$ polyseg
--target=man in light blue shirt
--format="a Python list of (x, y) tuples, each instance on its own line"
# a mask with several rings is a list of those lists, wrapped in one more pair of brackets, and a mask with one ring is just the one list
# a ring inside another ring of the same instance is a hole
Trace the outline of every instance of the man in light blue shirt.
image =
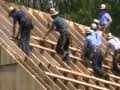
[(100, 47), (102, 43), (102, 38), (98, 31), (97, 30), (97, 24), (96, 23), (92, 23), (91, 26), (92, 31), (93, 29), (92, 35), (94, 38), (95, 40), (96, 38), (95, 42), (95, 46)]
[(91, 26), (91, 30), (86, 30), (90, 32), (86, 32), (86, 35), (85, 46), (84, 46), (86, 51), (85, 52), (88, 56), (88, 58), (92, 60), (92, 67), (93, 69), (98, 75), (99, 76), (106, 79), (107, 78), (108, 78), (107, 72), (106, 74), (104, 71), (102, 65), (103, 61), (103, 57), (102, 52), (100, 47), (101, 47), (102, 42), (101, 37), (97, 31), (97, 25), (94, 23), (92, 23)]
[(100, 13), (99, 24), (99, 28), (103, 31), (104, 31), (108, 30), (112, 21), (112, 19), (110, 15), (107, 11), (106, 9), (106, 5), (105, 4), (101, 4), (100, 9)]
[(90, 59), (92, 57), (90, 57), (93, 51), (93, 46), (94, 46), (96, 42), (95, 39), (92, 34), (92, 30), (90, 30), (90, 27), (86, 29), (86, 40), (85, 38), (83, 53), (84, 51), (84, 56)]

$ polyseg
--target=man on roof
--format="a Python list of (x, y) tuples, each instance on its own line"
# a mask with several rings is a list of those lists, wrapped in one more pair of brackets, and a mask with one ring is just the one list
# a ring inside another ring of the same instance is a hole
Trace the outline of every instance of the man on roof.
[(102, 30), (104, 32), (109, 32), (109, 28), (112, 21), (112, 19), (110, 15), (107, 11), (106, 5), (105, 4), (101, 4), (100, 7), (100, 11), (99, 15), (100, 13), (99, 24), (100, 30)]
[(98, 33), (97, 31), (96, 33), (97, 29), (97, 25), (94, 23), (92, 23), (90, 28), (87, 30), (86, 31), (86, 37), (84, 47), (85, 52), (88, 54), (89, 58), (92, 62), (92, 67), (96, 74), (101, 77), (105, 79), (109, 78), (108, 77), (107, 73), (103, 70), (102, 64), (103, 62), (103, 55), (101, 50), (101, 46), (102, 42), (101, 41), (101, 37)]
[(59, 32), (60, 35), (59, 38), (57, 42), (56, 51), (58, 54), (63, 56), (63, 61), (64, 59), (66, 63), (69, 64), (70, 63), (69, 50), (70, 40), (71, 42), (70, 38), (70, 35), (67, 24), (64, 19), (59, 16), (59, 12), (57, 11), (53, 8), (51, 8), (50, 11), (51, 17), (53, 20), (52, 25), (51, 25), (49, 30), (45, 35), (43, 39), (45, 39), (45, 38), (50, 32), (55, 31)]
[[(13, 21), (13, 32), (12, 37), (16, 39), (18, 39), (19, 35), (20, 37), (20, 46), (23, 51), (28, 55), (29, 55), (30, 51), (30, 45), (29, 47), (30, 39), (30, 35), (31, 31), (33, 28), (32, 20), (26, 15), (24, 11), (20, 10), (17, 9), (11, 6), (10, 8), (9, 6), (9, 16), (12, 17)], [(19, 27), (17, 35), (15, 35), (16, 33), (16, 25), (18, 22)]]
[[(111, 33), (108, 33), (107, 40), (107, 49), (105, 55), (106, 57), (109, 53), (110, 54), (113, 56), (113, 70), (117, 72), (118, 73), (120, 73), (120, 39), (114, 36), (113, 37)], [(111, 53), (109, 52), (112, 51)], [(113, 53), (112, 54), (112, 52), (113, 52)]]

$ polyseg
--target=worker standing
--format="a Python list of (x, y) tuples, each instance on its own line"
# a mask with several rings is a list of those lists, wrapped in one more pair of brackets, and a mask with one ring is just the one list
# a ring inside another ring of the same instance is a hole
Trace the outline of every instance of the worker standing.
[(110, 15), (107, 11), (106, 5), (105, 4), (101, 4), (100, 8), (100, 12), (99, 25), (100, 30), (101, 30), (106, 33), (107, 32), (109, 32), (109, 28), (111, 24), (112, 20), (111, 16)]
[(106, 72), (104, 71), (102, 66), (103, 60), (103, 55), (101, 50), (101, 46), (102, 42), (101, 41), (101, 37), (98, 33), (97, 31), (96, 33), (97, 29), (97, 25), (94, 23), (91, 24), (91, 29), (87, 30), (86, 35), (86, 37), (84, 47), (85, 49), (83, 50), (88, 50), (87, 53), (89, 50), (89, 54), (88, 52), (90, 58), (92, 62), (92, 67), (94, 71), (95, 71), (97, 75), (101, 77), (107, 79), (105, 78), (109, 78), (106, 76), (108, 76)]
[[(107, 45), (107, 50), (106, 50), (105, 56), (107, 56), (109, 52), (110, 53), (110, 49), (113, 52), (113, 55), (112, 55), (113, 56), (113, 70), (117, 72), (120, 73), (120, 41), (119, 38), (115, 37), (115, 36), (112, 36), (112, 34), (110, 33), (108, 34), (107, 41), (108, 42), (108, 45)], [(112, 53), (111, 54), (112, 54)]]
[(50, 11), (51, 16), (53, 20), (52, 25), (51, 25), (49, 30), (45, 35), (43, 39), (45, 39), (46, 36), (52, 31), (56, 31), (60, 33), (60, 35), (57, 43), (56, 50), (56, 51), (58, 54), (63, 56), (63, 61), (64, 59), (66, 63), (69, 64), (70, 62), (69, 52), (70, 38), (70, 33), (69, 33), (67, 24), (63, 18), (61, 18), (58, 14), (60, 13), (53, 8), (51, 8)]
[[(16, 39), (20, 36), (20, 45), (22, 50), (28, 55), (29, 55), (30, 51), (30, 45), (29, 47), (30, 39), (30, 35), (32, 28), (33, 30), (33, 25), (31, 19), (25, 14), (26, 13), (21, 10), (19, 10), (13, 7), (9, 7), (9, 16), (13, 18), (13, 33), (12, 37)], [(19, 25), (19, 29), (17, 34), (15, 37), (16, 31), (16, 26), (17, 22)]]

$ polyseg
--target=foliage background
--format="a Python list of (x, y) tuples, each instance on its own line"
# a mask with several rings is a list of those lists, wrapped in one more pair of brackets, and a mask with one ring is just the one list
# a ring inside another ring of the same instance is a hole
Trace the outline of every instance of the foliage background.
[[(55, 4), (56, 8), (59, 8), (60, 14), (64, 17), (75, 22), (77, 22), (81, 24), (87, 25), (89, 26), (91, 22), (92, 22), (94, 18), (98, 18), (99, 11), (99, 7), (101, 3), (105, 3), (107, 5), (108, 11), (111, 14), (113, 21), (110, 29), (112, 33), (120, 37), (120, 0), (53, 0)], [(47, 5), (48, 0), (10, 0), (11, 1), (16, 2), (14, 3), (24, 4), (33, 8), (36, 8), (43, 11), (46, 11)], [(37, 3), (35, 2), (37, 1)]]

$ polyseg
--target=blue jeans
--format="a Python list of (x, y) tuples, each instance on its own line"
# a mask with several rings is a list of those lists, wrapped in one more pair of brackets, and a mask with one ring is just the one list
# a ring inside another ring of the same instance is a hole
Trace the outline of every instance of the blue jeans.
[(22, 51), (26, 53), (28, 56), (30, 52), (30, 45), (29, 47), (30, 39), (30, 34), (31, 30), (22, 30), (21, 33), (21, 40), (20, 38), (21, 42), (21, 47)]

